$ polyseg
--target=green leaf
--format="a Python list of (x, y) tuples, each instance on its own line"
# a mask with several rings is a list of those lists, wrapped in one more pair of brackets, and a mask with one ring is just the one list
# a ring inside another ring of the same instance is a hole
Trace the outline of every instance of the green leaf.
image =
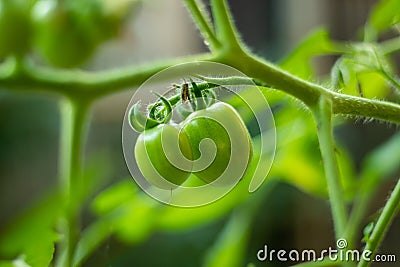
[[(277, 146), (275, 158), (269, 175), (275, 177), (279, 177), (284, 181), (298, 188), (303, 191), (313, 195), (325, 197), (327, 195), (325, 178), (317, 139), (315, 132), (315, 124), (309, 111), (300, 103), (289, 96), (282, 95), (279, 109), (274, 112), (274, 116), (277, 134)], [(263, 89), (263, 93), (269, 100), (270, 91)], [(274, 98), (278, 97), (274, 93)]]
[(322, 164), (320, 160), (315, 160), (315, 156), (308, 153), (305, 153), (308, 148), (301, 145), (299, 140), (300, 143), (291, 143), (287, 145), (289, 147), (281, 148), (277, 155), (270, 173), (276, 175), (282, 178), (282, 180), (293, 185), (301, 190), (313, 195), (321, 197), (327, 197), (325, 176)]
[(159, 211), (163, 206), (138, 190), (132, 178), (128, 178), (106, 189), (95, 198), (92, 203), (92, 211), (98, 216), (97, 220), (83, 230), (80, 236), (74, 255), (74, 265), (79, 266), (86, 260), (88, 256), (110, 236), (113, 234), (120, 240), (128, 244), (138, 243), (144, 240), (154, 231), (155, 219)]
[(348, 152), (343, 148), (339, 146), (336, 146), (336, 156), (339, 169), (340, 179), (341, 177), (341, 183), (343, 187), (345, 195), (345, 198), (349, 200), (353, 199), (359, 188), (358, 182), (359, 182), (356, 178), (356, 173), (354, 160), (353, 160)]
[(369, 28), (370, 26), (374, 30), (379, 33), (400, 22), (400, 1), (396, 0), (383, 0), (376, 4), (371, 11), (367, 24)]
[(74, 254), (73, 263), (75, 267), (80, 266), (90, 255), (94, 251), (111, 235), (112, 231), (112, 222), (107, 219), (99, 219), (92, 224), (88, 227), (81, 233), (81, 237), (78, 243)]
[(19, 257), (11, 261), (0, 261), (0, 267), (30, 267), (30, 265), (29, 265), (25, 262), (24, 257)]
[[(99, 220), (104, 220), (109, 223), (113, 233), (121, 240), (128, 243), (136, 243), (141, 241), (147, 237), (150, 234), (154, 227), (155, 217), (163, 206), (148, 196), (141, 192), (138, 192), (137, 188), (132, 178), (128, 178), (128, 179), (107, 189), (94, 200), (92, 207), (94, 212), (100, 217)], [(106, 228), (104, 230), (108, 232), (110, 230)]]
[(225, 215), (233, 209), (237, 205), (242, 202), (245, 198), (249, 196), (248, 188), (249, 182), (245, 182), (246, 177), (239, 182), (237, 186), (224, 197), (213, 203), (193, 209), (180, 208), (168, 206), (163, 209), (158, 216), (157, 221), (157, 228), (166, 231), (177, 231), (194, 227), (213, 221)]
[(244, 258), (250, 231), (252, 218), (251, 214), (242, 208), (234, 212), (213, 246), (208, 252), (206, 256), (204, 266), (207, 267), (214, 267), (225, 266), (236, 267), (243, 266), (243, 262)]
[(41, 201), (29, 210), (10, 223), (10, 225), (3, 230), (0, 236), (0, 256), (8, 258), (15, 258), (21, 255), (26, 263), (33, 267), (39, 267), (48, 266), (53, 258), (54, 248), (54, 244), (59, 238), (55, 230), (57, 220), (62, 213), (63, 199), (59, 193), (54, 193)]
[(329, 35), (326, 29), (317, 29), (309, 35), (287, 56), (281, 61), (279, 65), (284, 69), (297, 76), (306, 79), (310, 79), (314, 78), (315, 73), (313, 67), (310, 62), (313, 57), (320, 55), (329, 54), (337, 51), (332, 41), (330, 40)]
[(245, 254), (254, 216), (265, 199), (274, 189), (277, 184), (277, 180), (270, 179), (255, 193), (243, 203), (238, 206), (232, 213), (228, 221), (225, 225), (223, 231), (219, 234), (218, 238), (212, 247), (208, 251), (203, 265), (208, 267), (217, 266), (243, 266)]
[(361, 180), (369, 186), (369, 189), (373, 189), (381, 180), (388, 177), (400, 169), (400, 133), (395, 134), (395, 135), (382, 145), (380, 146), (367, 156), (362, 165)]
[(387, 97), (390, 91), (388, 84), (390, 78), (392, 78), (392, 69), (387, 59), (377, 46), (370, 44), (362, 43), (364, 44), (353, 45), (352, 52), (339, 59), (333, 68), (331, 76), (334, 89), (340, 89), (340, 92), (345, 94), (364, 97), (372, 99), (378, 98), (383, 99)]
[(0, 267), (15, 267), (14, 263), (11, 261), (0, 261)]
[(134, 198), (137, 193), (137, 188), (131, 178), (127, 178), (121, 182), (115, 184), (101, 192), (92, 202), (92, 209), (96, 214), (100, 215), (109, 213), (120, 205)]
[(77, 187), (77, 192), (74, 193), (74, 200), (78, 203), (82, 203), (91, 197), (110, 179), (112, 171), (112, 159), (107, 151), (97, 151), (89, 157), (88, 161), (85, 165), (82, 177), (81, 182)]
[(363, 230), (363, 235), (362, 242), (365, 243), (369, 242), (370, 236), (374, 228), (375, 224), (374, 222), (370, 222)]

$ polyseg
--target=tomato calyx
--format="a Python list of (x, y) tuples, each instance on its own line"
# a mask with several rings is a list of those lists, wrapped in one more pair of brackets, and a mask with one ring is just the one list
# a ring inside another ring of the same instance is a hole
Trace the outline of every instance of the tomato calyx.
[[(131, 108), (129, 112), (129, 121), (132, 128), (136, 131), (140, 133), (144, 131), (169, 122), (172, 116), (172, 108), (177, 106), (177, 111), (182, 119), (186, 118), (193, 112), (204, 109), (215, 103), (217, 98), (214, 89), (220, 86), (216, 84), (205, 82), (199, 82), (197, 83), (190, 78), (190, 83), (185, 82), (181, 85), (175, 84), (171, 85), (177, 89), (178, 93), (171, 97), (167, 98), (156, 93), (155, 93), (159, 98), (156, 102), (149, 104), (147, 109), (148, 111), (146, 115), (140, 111), (141, 106), (140, 102), (135, 103)], [(185, 108), (184, 104), (189, 101), (190, 108)]]
[(164, 97), (160, 95), (156, 94), (159, 98), (161, 102), (156, 102), (162, 104), (152, 105), (149, 106), (148, 116), (144, 115), (140, 110), (141, 104), (142, 103), (138, 102), (131, 107), (129, 114), (129, 121), (131, 126), (135, 131), (140, 132), (153, 128), (161, 124), (165, 124), (169, 122), (171, 118), (172, 114), (172, 106), (169, 100)]
[[(205, 82), (197, 83), (190, 78), (190, 83), (186, 83), (186, 82), (181, 85), (175, 85), (176, 88), (180, 90), (180, 104), (177, 108), (178, 113), (182, 119), (186, 119), (192, 113), (209, 107), (216, 102), (217, 97), (213, 89), (220, 87), (220, 85), (212, 83)], [(189, 107), (185, 106), (186, 102), (189, 102)]]

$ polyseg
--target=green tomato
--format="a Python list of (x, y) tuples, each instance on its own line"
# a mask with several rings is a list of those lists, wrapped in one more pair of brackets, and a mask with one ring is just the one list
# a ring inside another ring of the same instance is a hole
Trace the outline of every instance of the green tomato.
[(92, 4), (90, 8), (92, 12), (90, 12), (90, 20), (93, 25), (93, 32), (96, 38), (100, 41), (102, 41), (114, 38), (119, 35), (122, 31), (124, 25), (131, 16), (138, 10), (142, 0), (92, 0)]
[(28, 1), (24, 0), (0, 0), (0, 58), (3, 58), (11, 54), (22, 55), (27, 52), (30, 48), (31, 32), (31, 25), (29, 13), (30, 11), (30, 6)]
[(179, 134), (178, 125), (165, 124), (161, 124), (153, 128), (146, 130), (140, 134), (136, 143), (134, 152), (137, 164), (144, 177), (153, 185), (162, 189), (171, 190), (179, 186), (187, 179), (190, 174), (190, 170), (191, 166), (176, 166), (170, 162), (179, 162), (182, 154), (186, 156), (190, 155), (190, 146), (186, 137)]
[[(193, 173), (198, 177), (207, 183), (211, 183), (215, 181), (215, 185), (229, 186), (236, 182), (243, 177), (252, 157), (252, 146), (250, 136), (244, 123), (237, 112), (230, 105), (223, 102), (218, 102), (205, 109), (194, 112), (185, 119), (182, 123), (181, 135), (186, 136), (189, 141), (191, 149), (190, 159), (193, 160)], [(204, 169), (204, 160), (210, 162)], [(206, 141), (201, 145), (202, 140)], [(203, 161), (198, 159), (202, 157)]]
[(87, 22), (88, 18), (86, 13), (82, 12), (77, 4), (81, 1), (76, 2), (72, 1), (71, 2), (65, 1), (60, 2), (55, 0), (42, 0), (37, 2), (33, 10), (33, 19), (35, 30), (35, 44), (42, 56), (51, 64), (58, 67), (67, 68), (76, 67), (80, 65), (92, 55), (97, 44), (91, 33)]

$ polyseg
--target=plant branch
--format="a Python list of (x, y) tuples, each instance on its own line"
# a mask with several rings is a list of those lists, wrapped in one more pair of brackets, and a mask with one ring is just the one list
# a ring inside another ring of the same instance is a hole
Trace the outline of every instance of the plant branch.
[(238, 32), (233, 22), (233, 19), (227, 4), (226, 5), (226, 0), (210, 0), (211, 4), (217, 35), (218, 39), (224, 41), (223, 46), (227, 51), (232, 52), (237, 49), (242, 47), (241, 46), (238, 36)]
[(333, 105), (333, 111), (335, 114), (339, 114), (355, 116), (360, 116), (369, 118), (373, 118), (395, 123), (400, 125), (400, 105), (390, 102), (370, 99), (337, 93), (330, 91), (326, 93), (329, 94), (332, 99)]
[(84, 99), (90, 101), (119, 91), (131, 89), (138, 86), (151, 76), (164, 69), (183, 62), (198, 61), (212, 61), (213, 57), (209, 54), (200, 54), (187, 57), (184, 57), (167, 61), (162, 61), (137, 67), (122, 68), (113, 70), (99, 71), (93, 72), (78, 70), (55, 69), (51, 68), (38, 66), (28, 62), (26, 62), (23, 70), (16, 70), (14, 65), (10, 63), (0, 69), (0, 85), (5, 88), (11, 88), (15, 90), (42, 91), (59, 94), (75, 98)]
[(220, 62), (228, 64), (236, 68), (251, 77), (263, 83), (267, 87), (278, 89), (290, 94), (305, 103), (308, 107), (312, 107), (316, 105), (320, 96), (323, 95), (327, 98), (331, 99), (333, 107), (333, 113), (338, 114), (373, 118), (395, 123), (400, 124), (400, 105), (394, 103), (353, 96), (334, 92), (319, 85), (301, 79), (279, 68), (268, 62), (243, 53), (244, 54), (238, 54), (233, 58), (219, 58)]
[(308, 106), (314, 106), (320, 95), (324, 94), (332, 99), (333, 109), (334, 114), (369, 117), (400, 124), (400, 105), (394, 103), (369, 99), (342, 94), (328, 90), (319, 85), (305, 81), (282, 70), (272, 64), (243, 53), (232, 58), (217, 56), (213, 57), (209, 54), (199, 55), (151, 64), (146, 66), (108, 71), (93, 72), (65, 70), (58, 70), (31, 65), (26, 65), (24, 71), (16, 71), (10, 62), (6, 62), (0, 68), (0, 83), (3, 88), (32, 91), (45, 91), (82, 99), (93, 100), (109, 94), (137, 87), (148, 78), (161, 70), (183, 61), (194, 61), (199, 60), (220, 62), (228, 64), (261, 82), (266, 86), (281, 90), (292, 95), (303, 102)]
[(338, 239), (343, 238), (344, 233), (347, 220), (346, 207), (345, 205), (342, 187), (340, 183), (339, 171), (336, 157), (333, 134), (332, 131), (333, 128), (332, 123), (332, 102), (324, 97), (321, 97), (319, 104), (313, 111), (317, 125), (317, 130), (322, 158), (324, 165), (328, 188), (329, 197), (331, 205), (333, 219), (336, 237)]
[(214, 32), (214, 30), (210, 21), (209, 17), (205, 15), (206, 12), (202, 4), (201, 7), (199, 1), (193, 0), (184, 0), (191, 14), (205, 41), (209, 43), (212, 51), (217, 50), (221, 47), (221, 43), (217, 38)]
[(60, 146), (60, 176), (61, 188), (65, 189), (66, 207), (66, 218), (67, 223), (63, 228), (66, 238), (62, 247), (64, 251), (60, 254), (63, 258), (58, 262), (58, 266), (71, 267), (74, 250), (79, 237), (80, 220), (79, 212), (79, 204), (73, 196), (78, 192), (81, 187), (82, 181), (82, 167), (84, 140), (86, 135), (87, 117), (87, 111), (88, 107), (87, 103), (77, 102), (70, 99), (63, 99), (61, 105), (61, 127), (60, 131), (61, 137)]
[[(396, 214), (397, 210), (399, 206), (400, 198), (400, 179), (399, 179), (391, 195), (386, 203), (373, 231), (368, 241), (364, 251), (371, 251), (371, 258), (375, 255), (377, 250), (389, 227)], [(357, 267), (366, 267), (370, 265), (372, 261), (368, 261), (364, 258), (362, 258)]]

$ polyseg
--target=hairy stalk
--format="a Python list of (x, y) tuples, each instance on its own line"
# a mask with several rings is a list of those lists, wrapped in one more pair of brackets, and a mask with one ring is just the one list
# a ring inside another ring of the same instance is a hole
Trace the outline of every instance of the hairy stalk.
[(236, 51), (232, 52), (233, 54), (224, 55), (219, 58), (220, 62), (225, 63), (238, 69), (250, 77), (262, 82), (267, 86), (273, 88), (284, 91), (303, 101), (306, 105), (311, 106), (315, 105), (321, 93), (325, 89), (320, 86), (313, 84), (294, 76), (272, 64), (248, 54), (248, 52), (242, 50), (241, 52)]
[(16, 70), (14, 62), (7, 62), (7, 65), (0, 69), (0, 84), (6, 88), (15, 90), (34, 91), (43, 91), (81, 99), (85, 99), (89, 101), (98, 99), (104, 96), (124, 90), (132, 89), (139, 86), (147, 79), (158, 72), (172, 66), (183, 62), (200, 61), (213, 61), (214, 57), (208, 53), (206, 54), (201, 54), (148, 64), (142, 66), (138, 66), (109, 70), (92, 72), (80, 70), (75, 70), (55, 69), (36, 65), (31, 63), (27, 63), (23, 71)]
[(297, 77), (263, 60), (250, 55), (243, 51), (242, 54), (236, 52), (235, 56), (230, 56), (218, 59), (220, 61), (234, 67), (251, 77), (270, 87), (283, 91), (290, 94), (303, 102), (309, 107), (315, 106), (321, 94), (332, 100), (333, 109), (333, 113), (354, 116), (359, 116), (373, 118), (395, 123), (400, 124), (400, 105), (394, 103), (358, 97), (337, 93), (329, 90), (319, 85), (308, 82)]
[(234, 50), (240, 50), (241, 44), (238, 36), (238, 32), (234, 24), (230, 11), (226, 2), (226, 0), (210, 0), (211, 4), (213, 16), (215, 23), (215, 27), (218, 39), (223, 41), (223, 45), (221, 53), (224, 53), (224, 50), (231, 52)]
[(82, 163), (84, 142), (86, 134), (87, 122), (87, 111), (88, 107), (87, 103), (77, 102), (70, 99), (63, 99), (61, 103), (61, 128), (60, 132), (61, 136), (60, 147), (60, 180), (62, 188), (65, 190), (66, 206), (66, 210), (65, 215), (66, 223), (63, 227), (63, 231), (65, 235), (65, 239), (62, 246), (63, 251), (59, 255), (63, 258), (58, 260), (57, 265), (61, 267), (67, 267), (72, 266), (72, 260), (75, 247), (79, 237), (80, 221), (80, 216), (79, 203), (72, 197), (81, 189), (82, 177)]
[(230, 52), (224, 52), (215, 56), (208, 54), (188, 57), (146, 66), (110, 71), (101, 71), (94, 73), (82, 71), (57, 70), (34, 66), (26, 66), (23, 72), (15, 71), (9, 62), (0, 69), (0, 84), (7, 88), (12, 88), (13, 90), (44, 91), (56, 93), (81, 99), (94, 100), (106, 95), (139, 86), (145, 80), (159, 71), (183, 61), (194, 61), (199, 60), (214, 61), (231, 65), (251, 77), (273, 88), (281, 90), (292, 95), (309, 106), (315, 105), (320, 95), (326, 95), (332, 99), (334, 113), (355, 116), (374, 118), (400, 124), (400, 105), (393, 103), (346, 95), (331, 91), (321, 86), (301, 79), (264, 60), (256, 58), (244, 50), (234, 50)]
[(335, 230), (336, 238), (339, 239), (344, 237), (344, 233), (347, 220), (346, 208), (341, 184), (340, 183), (339, 173), (335, 150), (333, 134), (332, 129), (333, 129), (332, 122), (332, 102), (324, 97), (321, 97), (319, 104), (313, 111), (317, 125), (317, 131), (320, 144), (320, 148), (325, 170), (325, 173), (328, 185), (328, 190)]
[(399, 179), (391, 195), (386, 203), (373, 231), (368, 241), (364, 251), (371, 251), (371, 261), (368, 261), (364, 258), (362, 258), (357, 267), (366, 267), (370, 265), (372, 261), (372, 257), (375, 255), (378, 248), (388, 229), (396, 214), (397, 213), (400, 201), (400, 179)]
[(203, 5), (201, 7), (199, 1), (193, 0), (184, 0), (190, 12), (194, 18), (194, 20), (198, 23), (196, 23), (205, 41), (206, 42), (211, 46), (211, 50), (213, 51), (218, 49), (222, 46), (220, 42), (217, 38), (215, 34), (209, 18), (206, 14), (206, 12)]
[(332, 99), (333, 105), (333, 113), (354, 116), (359, 116), (369, 118), (373, 118), (394, 123), (400, 124), (400, 105), (390, 102), (383, 101), (364, 98), (341, 94), (334, 92), (328, 92), (328, 93)]

